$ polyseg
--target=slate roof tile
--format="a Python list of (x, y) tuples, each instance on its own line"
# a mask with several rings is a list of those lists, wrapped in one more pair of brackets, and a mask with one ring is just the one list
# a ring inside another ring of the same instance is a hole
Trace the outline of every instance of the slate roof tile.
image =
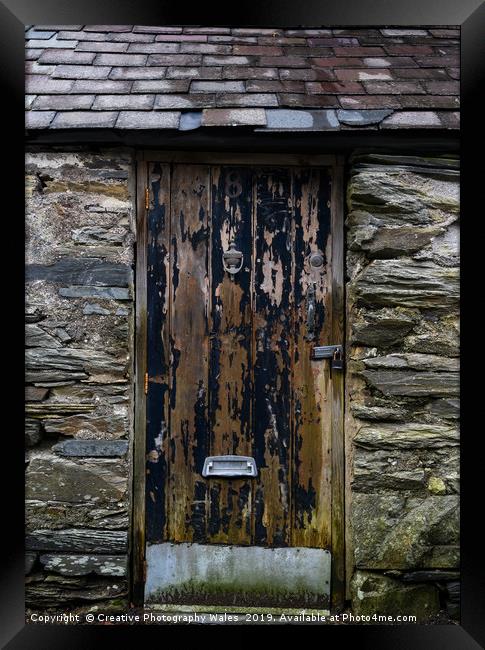
[[(51, 77), (54, 79), (106, 79), (112, 70), (112, 68), (108, 66), (94, 66), (72, 65), (66, 64), (64, 65), (58, 65), (52, 69)], [(48, 66), (41, 66), (39, 69), (44, 68)]]
[(114, 127), (118, 115), (118, 111), (85, 111), (71, 112), (59, 111), (50, 126), (53, 128), (110, 128)]
[(459, 128), (459, 65), (460, 29), (453, 26), (418, 27), (278, 28), (116, 25), (27, 25), (26, 30), (26, 128), (31, 129), (43, 128), (192, 129), (214, 126), (245, 126), (260, 131), (402, 128)]
[(168, 66), (177, 65), (181, 66), (186, 65), (200, 65), (202, 62), (202, 55), (198, 55), (176, 54), (172, 55), (168, 54), (148, 54), (147, 66)]
[(53, 49), (51, 50), (44, 50), (38, 59), (39, 63), (56, 64), (75, 64), (84, 65), (93, 63), (96, 56), (96, 53), (86, 52), (80, 52), (72, 50)]
[(32, 108), (35, 110), (53, 110), (57, 111), (61, 110), (87, 110), (91, 108), (95, 99), (95, 95), (70, 95), (66, 96), (62, 95), (39, 95), (34, 102)]
[(190, 82), (189, 80), (171, 80), (159, 79), (153, 80), (134, 80), (132, 88), (132, 93), (186, 93), (188, 90)]
[(163, 42), (165, 41), (185, 43), (206, 43), (208, 40), (208, 36), (200, 34), (180, 34), (174, 35), (164, 34), (160, 34), (155, 37), (155, 42)]
[(207, 108), (215, 105), (215, 95), (204, 94), (194, 95), (162, 95), (164, 94), (156, 96), (154, 107), (156, 109), (180, 109), (203, 108)]
[(113, 42), (84, 41), (77, 44), (76, 51), (98, 52), (119, 53), (127, 52), (129, 43)]
[(178, 129), (180, 118), (180, 112), (168, 111), (147, 111), (143, 112), (131, 111), (120, 111), (116, 124), (116, 128), (142, 129)]
[(75, 80), (72, 92), (79, 93), (96, 93), (125, 94), (129, 95), (131, 91), (133, 81), (111, 80), (81, 80)]
[(154, 66), (150, 67), (114, 67), (110, 68), (109, 79), (116, 80), (145, 79), (163, 79), (167, 74), (167, 67), (157, 67)]
[(81, 31), (80, 32), (66, 31), (60, 31), (58, 34), (58, 39), (77, 40), (78, 42), (85, 41), (97, 42), (100, 41), (110, 41), (109, 36), (105, 33), (97, 33)]
[(93, 61), (93, 65), (132, 66), (144, 67), (147, 61), (147, 56), (142, 54), (113, 54), (103, 53), (97, 55)]
[(222, 79), (222, 67), (183, 67), (171, 66), (167, 68), (166, 77), (172, 79)]
[(134, 33), (152, 33), (159, 34), (159, 33), (166, 34), (164, 33), (173, 34), (181, 34), (183, 27), (155, 26), (140, 26), (136, 25), (132, 28)]
[(159, 54), (176, 54), (179, 52), (180, 46), (178, 43), (130, 43), (128, 47), (128, 53)]
[(155, 96), (153, 95), (98, 95), (95, 100), (92, 106), (92, 110), (151, 110), (153, 107)]
[(193, 81), (190, 87), (190, 91), (193, 93), (219, 92), (230, 93), (244, 93), (245, 89), (245, 85), (243, 81)]
[(252, 125), (261, 126), (266, 125), (266, 112), (262, 109), (254, 108), (244, 109), (206, 109), (202, 111), (202, 126), (225, 126)]
[(239, 107), (248, 106), (260, 106), (269, 107), (278, 106), (278, 100), (276, 94), (267, 93), (253, 94), (243, 94), (230, 93), (226, 94), (221, 94), (216, 96), (216, 102), (217, 106), (235, 106)]

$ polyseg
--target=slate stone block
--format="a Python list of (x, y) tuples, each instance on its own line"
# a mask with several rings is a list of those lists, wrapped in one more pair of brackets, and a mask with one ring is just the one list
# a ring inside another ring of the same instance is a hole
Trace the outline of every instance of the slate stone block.
[(79, 286), (72, 286), (59, 289), (59, 295), (68, 298), (96, 298), (120, 300), (130, 300), (131, 298), (129, 290), (127, 289), (116, 287)]
[(95, 574), (103, 576), (125, 576), (127, 572), (127, 558), (125, 555), (117, 556), (107, 555), (103, 556), (99, 555), (74, 555), (56, 553), (58, 554), (42, 554), (39, 559), (45, 570), (59, 574), (69, 576), (83, 576), (91, 574)]
[(51, 265), (30, 264), (26, 266), (26, 281), (45, 280), (51, 282), (58, 282), (85, 285), (116, 287), (126, 287), (132, 282), (132, 271), (130, 267), (124, 264), (107, 262), (93, 258), (63, 258)]
[(128, 450), (128, 440), (87, 440), (73, 439), (63, 441), (53, 446), (52, 450), (56, 453), (62, 456), (73, 457), (120, 457), (125, 456)]

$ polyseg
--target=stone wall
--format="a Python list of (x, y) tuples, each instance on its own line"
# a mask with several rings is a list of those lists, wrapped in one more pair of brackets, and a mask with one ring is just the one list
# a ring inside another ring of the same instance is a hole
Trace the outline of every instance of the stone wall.
[(459, 165), (455, 159), (354, 154), (347, 186), (347, 338), (348, 344), (346, 430), (348, 474), (347, 534), (349, 541), (348, 570), (352, 576), (350, 591), (354, 613), (417, 614), (421, 618), (436, 612), (441, 602), (453, 616), (458, 612), (459, 455), (458, 304), (459, 282), (458, 220), (459, 216)]
[(26, 448), (26, 602), (28, 608), (77, 608), (99, 602), (102, 607), (126, 605), (128, 592), (127, 554), (130, 511), (130, 453), (132, 438), (133, 367), (132, 363), (133, 319), (134, 166), (129, 151), (69, 151), (29, 152), (26, 156)]

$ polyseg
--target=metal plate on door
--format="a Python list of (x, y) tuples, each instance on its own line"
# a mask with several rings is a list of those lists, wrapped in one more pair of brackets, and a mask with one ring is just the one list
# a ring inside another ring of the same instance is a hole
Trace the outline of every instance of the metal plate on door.
[(207, 457), (204, 462), (202, 473), (202, 477), (210, 477), (214, 476), (223, 477), (253, 477), (257, 476), (256, 464), (254, 458), (245, 456), (230, 455), (217, 456)]

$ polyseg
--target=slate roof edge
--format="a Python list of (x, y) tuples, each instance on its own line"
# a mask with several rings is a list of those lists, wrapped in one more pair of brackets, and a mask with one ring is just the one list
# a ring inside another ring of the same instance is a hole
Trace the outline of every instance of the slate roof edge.
[(307, 131), (352, 130), (373, 128), (378, 130), (401, 128), (405, 129), (428, 128), (460, 129), (460, 111), (446, 110), (437, 111), (427, 110), (361, 109), (340, 109), (234, 108), (209, 108), (198, 111), (80, 111), (26, 111), (26, 130), (45, 129), (88, 128), (138, 129), (142, 130), (163, 129), (187, 131), (203, 128), (224, 127), (251, 127), (258, 131)]

